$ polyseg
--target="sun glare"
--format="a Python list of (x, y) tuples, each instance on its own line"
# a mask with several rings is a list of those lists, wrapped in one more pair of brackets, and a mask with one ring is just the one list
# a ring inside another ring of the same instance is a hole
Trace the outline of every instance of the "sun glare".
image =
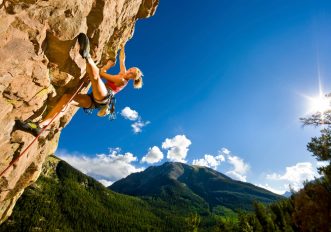
[(323, 90), (324, 89), (321, 81), (321, 77), (319, 68), (319, 64), (318, 67), (318, 78), (319, 94), (316, 96), (315, 97), (307, 96), (304, 95), (308, 101), (308, 112), (306, 113), (310, 114), (321, 113), (322, 115), (323, 118), (325, 113), (331, 110), (331, 95), (329, 94), (325, 94)]
[(325, 94), (321, 93), (320, 92), (319, 96), (315, 97), (309, 97), (309, 108), (311, 113), (324, 113), (329, 110), (330, 110), (330, 98), (326, 97)]

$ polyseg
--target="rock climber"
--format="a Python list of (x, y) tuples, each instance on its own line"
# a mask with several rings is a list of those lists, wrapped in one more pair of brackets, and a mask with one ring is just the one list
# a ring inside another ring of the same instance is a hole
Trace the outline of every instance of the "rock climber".
[[(61, 117), (67, 109), (68, 104), (83, 108), (88, 110), (99, 109), (98, 116), (104, 116), (110, 113), (110, 103), (114, 95), (126, 87), (129, 81), (132, 80), (134, 88), (139, 89), (143, 86), (142, 78), (143, 74), (139, 68), (133, 67), (126, 69), (125, 62), (125, 55), (124, 46), (121, 47), (119, 58), (120, 60), (120, 72), (116, 75), (107, 74), (108, 69), (115, 65), (114, 61), (110, 60), (100, 69), (97, 67), (90, 54), (90, 45), (88, 37), (84, 33), (78, 34), (78, 42), (80, 46), (79, 53), (86, 61), (86, 69), (92, 88), (92, 92), (89, 94), (77, 94), (69, 104), (68, 102), (72, 97), (73, 94), (64, 94), (59, 101), (47, 115), (38, 123), (30, 121), (16, 121), (20, 129), (31, 132), (33, 135), (37, 136), (40, 132), (42, 128), (46, 126), (52, 121), (53, 117)], [(106, 79), (105, 83), (102, 79)]]

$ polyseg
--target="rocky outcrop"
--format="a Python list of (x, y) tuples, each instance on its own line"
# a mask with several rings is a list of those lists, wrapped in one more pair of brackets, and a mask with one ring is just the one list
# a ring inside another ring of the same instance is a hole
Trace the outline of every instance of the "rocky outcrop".
[[(121, 45), (131, 38), (136, 21), (141, 18), (146, 18), (153, 15), (158, 4), (158, 0), (4, 0), (0, 0), (0, 133), (0, 173), (6, 168), (34, 138), (34, 136), (15, 128), (15, 119), (39, 121), (51, 109), (63, 93), (75, 91), (85, 74), (85, 61), (79, 56), (76, 36), (81, 32), (86, 33), (91, 40), (91, 55), (98, 64), (103, 64), (108, 59), (115, 59), (117, 51)], [(38, 141), (32, 145), (28, 152), (13, 165), (8, 170), (0, 179), (0, 223), (4, 221), (10, 214), (16, 202), (26, 187), (35, 181), (39, 176), (43, 162), (47, 156), (54, 153), (56, 149), (61, 130), (70, 120), (77, 109), (69, 108), (65, 116), (53, 122), (50, 131), (46, 131)], [(85, 86), (82, 91), (86, 92), (89, 86)]]

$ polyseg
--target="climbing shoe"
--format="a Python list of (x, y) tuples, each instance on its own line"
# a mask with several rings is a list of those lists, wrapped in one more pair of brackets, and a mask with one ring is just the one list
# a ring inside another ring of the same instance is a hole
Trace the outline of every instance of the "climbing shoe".
[(103, 117), (108, 115), (110, 112), (109, 105), (108, 104), (104, 106), (98, 111), (97, 115), (100, 117)]
[(89, 40), (86, 34), (82, 33), (81, 32), (78, 36), (78, 42), (80, 46), (79, 52), (81, 56), (85, 59), (90, 57), (90, 45)]
[(20, 129), (24, 131), (32, 133), (34, 136), (38, 136), (40, 133), (42, 129), (37, 123), (32, 122), (28, 121), (29, 122), (23, 122), (19, 120), (16, 120), (16, 124), (18, 127)]

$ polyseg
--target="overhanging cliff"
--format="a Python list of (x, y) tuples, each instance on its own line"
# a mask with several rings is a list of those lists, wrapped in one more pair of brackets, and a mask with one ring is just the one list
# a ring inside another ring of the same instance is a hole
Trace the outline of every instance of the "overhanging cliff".
[[(155, 13), (159, 0), (28, 0), (0, 0), (0, 132), (0, 172), (6, 168), (34, 138), (34, 135), (15, 129), (15, 119), (26, 120), (40, 120), (52, 107), (65, 92), (72, 92), (77, 88), (85, 74), (85, 62), (78, 53), (78, 48), (76, 37), (81, 31), (87, 34), (91, 42), (91, 53), (96, 63), (102, 64), (108, 59), (114, 59), (121, 44), (131, 38), (136, 21), (141, 18), (148, 18)], [(27, 187), (37, 179), (41, 171), (41, 167), (46, 157), (55, 152), (62, 128), (70, 121), (77, 109), (71, 107), (65, 115), (52, 124), (50, 131), (46, 131), (40, 139), (0, 178), (0, 223), (4, 221), (11, 213), (16, 201)], [(84, 87), (83, 92), (88, 90)]]

